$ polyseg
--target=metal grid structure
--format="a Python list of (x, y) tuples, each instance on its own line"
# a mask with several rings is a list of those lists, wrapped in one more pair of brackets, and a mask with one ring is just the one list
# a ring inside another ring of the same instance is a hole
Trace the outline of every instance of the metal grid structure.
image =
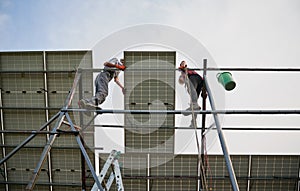
[[(75, 68), (83, 61), (90, 67), (92, 63), (91, 51), (68, 51), (40, 52), (5, 52), (0, 54), (1, 78), (0, 106), (1, 114), (1, 151), (0, 158), (3, 158), (25, 139), (47, 121), (60, 109), (72, 85), (74, 78)], [(125, 190), (197, 190), (199, 177), (197, 169), (198, 155), (180, 155), (174, 156), (171, 148), (163, 152), (134, 152), (126, 151), (119, 160), (124, 164), (122, 171), (124, 186)], [(230, 155), (231, 159), (240, 190), (254, 191), (259, 190), (269, 191), (274, 190), (299, 190), (299, 182), (300, 156)], [(90, 170), (84, 170), (85, 178), (80, 167), (82, 163), (80, 152), (74, 138), (68, 134), (60, 134), (60, 138), (56, 140), (47, 158), (47, 162), (42, 165), (34, 190), (82, 190), (84, 183), (87, 189), (91, 187), (94, 180), (86, 177), (90, 177)], [(49, 131), (54, 127), (51, 123), (45, 133), (39, 132), (33, 140), (16, 153), (6, 162), (0, 166), (1, 171), (0, 190), (23, 190), (30, 178), (46, 143), (49, 138)], [(228, 171), (224, 156), (218, 155), (208, 155), (209, 166), (206, 176), (210, 190), (232, 190), (232, 184), (228, 175)], [(91, 73), (83, 73), (82, 81), (84, 85), (80, 87), (74, 98), (76, 100), (83, 95), (91, 95), (92, 83)], [(137, 107), (136, 100), (130, 100), (127, 105), (127, 109), (136, 109), (137, 120), (143, 121), (146, 113), (141, 110), (150, 112), (148, 103), (146, 107)], [(93, 144), (93, 128), (85, 128), (85, 140)], [(68, 110), (73, 121), (82, 116), (74, 110)], [(182, 113), (182, 111), (175, 111), (173, 107), (170, 111), (170, 122), (174, 113)], [(232, 111), (232, 113), (252, 113), (248, 111)], [(89, 158), (94, 159), (94, 154), (88, 150)], [(88, 122), (91, 118), (84, 118), (82, 126)], [(299, 115), (299, 111), (284, 111), (288, 113), (295, 113)], [(153, 107), (152, 109), (165, 112), (158, 107)], [(124, 129), (133, 127), (125, 123)], [(67, 125), (62, 125), (61, 129), (69, 129)], [(151, 88), (151, 80), (145, 83)], [(168, 126), (170, 132), (176, 129)], [(213, 114), (219, 111), (212, 112), (208, 111), (207, 114)], [(126, 140), (137, 137), (128, 136)], [(172, 106), (168, 100), (166, 106)], [(103, 162), (100, 156), (100, 167)], [(263, 111), (253, 113), (263, 114)], [(151, 53), (145, 53), (147, 57)], [(132, 110), (126, 110), (132, 114)], [(107, 111), (108, 114), (115, 111)], [(118, 113), (126, 113), (124, 110)], [(145, 145), (146, 150), (150, 147)], [(61, 112), (66, 112), (62, 108)]]

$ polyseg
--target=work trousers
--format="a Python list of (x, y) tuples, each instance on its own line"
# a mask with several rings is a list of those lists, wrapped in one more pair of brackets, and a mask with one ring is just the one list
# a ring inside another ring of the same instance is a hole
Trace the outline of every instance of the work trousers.
[(189, 95), (190, 93), (192, 103), (190, 104), (197, 104), (198, 99), (200, 94), (202, 90), (203, 84), (203, 80), (200, 75), (194, 74), (190, 75), (189, 76), (189, 86), (187, 83), (187, 88)]
[(95, 90), (96, 88), (95, 94), (95, 98), (97, 103), (95, 104), (99, 104), (99, 105), (103, 103), (108, 95), (109, 92), (108, 85), (112, 78), (110, 73), (105, 71), (98, 74), (95, 80)]

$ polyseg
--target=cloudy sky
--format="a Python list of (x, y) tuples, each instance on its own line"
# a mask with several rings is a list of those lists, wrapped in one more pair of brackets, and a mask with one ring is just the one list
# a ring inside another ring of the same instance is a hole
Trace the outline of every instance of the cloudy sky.
[[(253, 67), (282, 68), (300, 68), (300, 0), (188, 0), (93, 0), (50, 0), (28, 0), (24, 1), (14, 0), (0, 0), (0, 51), (45, 50), (67, 50), (90, 49), (101, 40), (115, 32), (136, 25), (152, 23), (170, 26), (182, 30), (197, 39), (209, 52), (219, 67)], [(226, 93), (226, 108), (231, 109), (300, 109), (300, 93), (299, 88), (300, 76), (299, 72), (287, 72), (283, 73), (273, 72), (233, 72), (234, 77), (238, 85), (234, 91)], [(300, 120), (298, 115), (285, 116), (232, 116), (224, 119), (224, 126), (298, 127)], [(300, 153), (293, 145), (299, 144), (294, 138), (283, 147), (291, 148), (290, 153)], [(228, 140), (232, 142), (241, 141), (245, 135), (250, 137), (252, 133), (248, 132)], [(261, 137), (260, 141), (271, 134), (268, 132), (252, 135), (256, 138)], [(282, 133), (273, 131), (273, 139), (275, 143)], [(271, 149), (273, 153), (280, 152), (277, 145)], [(296, 131), (290, 133), (287, 137), (298, 135)], [(236, 149), (232, 143), (231, 148)], [(263, 153), (271, 148), (266, 148)], [(252, 139), (247, 142), (251, 144)]]

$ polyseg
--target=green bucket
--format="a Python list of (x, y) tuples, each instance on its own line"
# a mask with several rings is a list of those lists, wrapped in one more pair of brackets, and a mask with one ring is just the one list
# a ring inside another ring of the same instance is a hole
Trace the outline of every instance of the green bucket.
[(218, 82), (221, 83), (226, 90), (229, 91), (233, 90), (236, 86), (236, 84), (233, 79), (232, 76), (233, 75), (229, 72), (221, 72), (223, 73), (218, 73), (217, 76)]

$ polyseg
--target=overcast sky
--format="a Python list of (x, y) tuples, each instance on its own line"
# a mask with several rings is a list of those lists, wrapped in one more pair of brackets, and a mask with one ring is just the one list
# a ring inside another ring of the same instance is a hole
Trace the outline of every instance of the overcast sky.
[(210, 52), (219, 66), (243, 66), (248, 67), (252, 66), (267, 67), (299, 67), (300, 52), (300, 2), (296, 0), (246, 0), (242, 1), (234, 0), (192, 0), (188, 1), (180, 0), (166, 0), (162, 1), (156, 0), (116, 0), (112, 1), (100, 0), (91, 0), (87, 1), (81, 0), (54, 0), (50, 1), (44, 0), (29, 0), (25, 1), (11, 0), (0, 0), (0, 50), (33, 50), (74, 49), (90, 49), (100, 40), (114, 32), (127, 27), (139, 24), (154, 23), (173, 26), (190, 34), (199, 40)]
[[(88, 0), (28, 0), (24, 1), (16, 0), (0, 0), (0, 51), (45, 50), (63, 50), (92, 49), (99, 40), (103, 39), (115, 32), (131, 26), (150, 23), (166, 25), (182, 30), (197, 39), (209, 52), (219, 67), (261, 67), (300, 68), (300, 0), (292, 0), (183, 0)], [(300, 109), (299, 73), (258, 72), (254, 73), (244, 72), (232, 72), (237, 84), (235, 91), (225, 93), (227, 109)], [(223, 125), (230, 126), (297, 127), (300, 122), (299, 116), (243, 116), (226, 118)], [(292, 148), (291, 153), (300, 153), (299, 149)], [(293, 139), (289, 144), (294, 145), (300, 144)], [(278, 140), (276, 135), (273, 140)]]

